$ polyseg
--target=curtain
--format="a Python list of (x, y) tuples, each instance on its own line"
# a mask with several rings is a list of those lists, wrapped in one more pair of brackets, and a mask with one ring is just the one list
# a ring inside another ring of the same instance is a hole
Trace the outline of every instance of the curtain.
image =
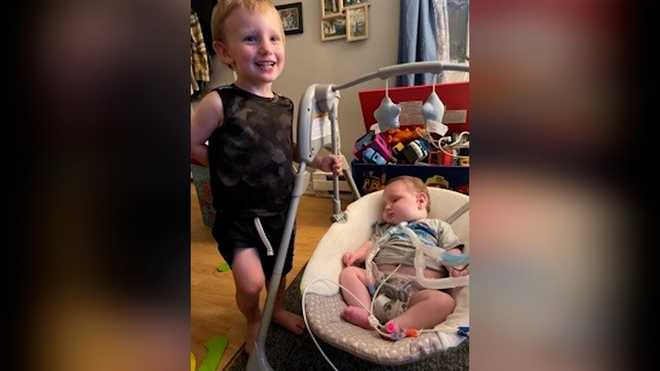
[(451, 58), (450, 31), (450, 25), (448, 9), (447, 0), (434, 0), (434, 4), (436, 11), (437, 32), (436, 37), (436, 41), (438, 48), (438, 60), (442, 62), (449, 62)]
[[(438, 60), (438, 52), (437, 37), (438, 33), (436, 15), (435, 0), (400, 0), (400, 24), (399, 47), (398, 63), (406, 63), (422, 61), (433, 61)], [(411, 74), (397, 77), (397, 86), (423, 85), (432, 83), (433, 79), (433, 74)]]

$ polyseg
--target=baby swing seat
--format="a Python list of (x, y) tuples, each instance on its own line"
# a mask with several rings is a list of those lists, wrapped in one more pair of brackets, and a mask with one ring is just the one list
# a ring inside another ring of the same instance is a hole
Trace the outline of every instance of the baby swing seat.
[[(367, 195), (350, 204), (345, 211), (347, 218), (347, 223), (334, 223), (318, 244), (307, 266), (301, 281), (301, 290), (304, 294), (303, 306), (311, 331), (325, 342), (366, 360), (385, 365), (400, 365), (423, 359), (438, 351), (442, 351), (459, 344), (466, 338), (459, 334), (459, 327), (469, 326), (469, 286), (456, 288), (456, 308), (443, 323), (436, 326), (433, 332), (424, 332), (420, 336), (404, 338), (395, 342), (383, 339), (375, 330), (366, 330), (342, 320), (340, 314), (346, 306), (338, 287), (324, 282), (328, 280), (338, 284), (340, 272), (342, 268), (342, 256), (346, 251), (353, 250), (370, 237), (372, 224), (379, 219), (383, 207), (381, 190)], [(469, 197), (454, 191), (430, 187), (431, 210), (429, 217), (445, 220), (457, 210), (468, 202)], [(451, 224), (456, 234), (466, 247), (464, 253), (469, 254), (469, 211), (463, 214)]]

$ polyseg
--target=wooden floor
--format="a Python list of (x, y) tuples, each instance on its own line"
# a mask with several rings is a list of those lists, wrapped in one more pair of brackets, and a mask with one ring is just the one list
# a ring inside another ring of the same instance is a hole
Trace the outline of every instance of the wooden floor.
[[(224, 261), (219, 254), (209, 228), (204, 225), (195, 187), (191, 182), (191, 349), (200, 365), (206, 354), (205, 342), (211, 338), (219, 335), (228, 336), (228, 346), (217, 370), (223, 370), (231, 359), (241, 348), (245, 340), (245, 325), (244, 320), (235, 302), (235, 288), (231, 272), (219, 272), (215, 269)], [(317, 243), (331, 225), (332, 201), (328, 198), (320, 198), (304, 195), (298, 210), (297, 232), (293, 268), (287, 279), (292, 280), (308, 260)], [(265, 293), (262, 297), (262, 304), (265, 300)]]

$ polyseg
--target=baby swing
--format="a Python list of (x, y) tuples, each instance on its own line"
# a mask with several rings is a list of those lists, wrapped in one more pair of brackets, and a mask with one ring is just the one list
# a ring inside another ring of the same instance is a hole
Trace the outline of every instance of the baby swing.
[[(339, 196), (338, 176), (334, 176), (333, 217), (334, 223), (319, 243), (308, 263), (301, 282), (303, 314), (315, 342), (313, 332), (327, 343), (367, 360), (386, 365), (398, 365), (412, 362), (459, 344), (465, 339), (465, 331), (469, 326), (469, 277), (437, 279), (433, 284), (439, 287), (457, 287), (456, 308), (443, 323), (414, 337), (408, 337), (394, 342), (382, 339), (377, 332), (363, 329), (343, 321), (339, 316), (345, 305), (339, 291), (338, 280), (342, 266), (341, 259), (344, 252), (356, 248), (356, 241), (368, 240), (371, 225), (379, 218), (382, 205), (382, 190), (360, 198), (349, 170), (344, 169), (344, 174), (353, 192), (359, 199), (351, 204), (342, 213)], [(284, 233), (270, 283), (269, 294), (277, 291), (298, 205), (304, 190), (304, 172), (322, 147), (339, 154), (339, 132), (337, 120), (339, 91), (376, 78), (386, 80), (391, 77), (411, 73), (441, 73), (445, 70), (470, 71), (467, 65), (432, 62), (416, 62), (381, 68), (376, 72), (339, 86), (314, 84), (306, 90), (301, 100), (298, 115), (298, 149), (301, 161), (298, 169)], [(447, 265), (464, 264), (467, 260), (469, 244), (468, 196), (450, 190), (430, 188), (431, 210), (429, 217), (442, 219), (451, 224), (456, 234), (465, 245), (465, 256), (457, 260), (445, 256), (437, 257)], [(272, 370), (267, 360), (264, 347), (273, 308), (274, 296), (268, 294), (255, 349), (248, 359), (247, 370)], [(422, 108), (428, 131), (444, 135), (447, 129), (442, 123), (444, 108), (434, 89)], [(386, 89), (386, 96), (374, 114), (381, 130), (397, 127), (400, 108), (390, 100)], [(325, 358), (334, 367), (319, 347)]]

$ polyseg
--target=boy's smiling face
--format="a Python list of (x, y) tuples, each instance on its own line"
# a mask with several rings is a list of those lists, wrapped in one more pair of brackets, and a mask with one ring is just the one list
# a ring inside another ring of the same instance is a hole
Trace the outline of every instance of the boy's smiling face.
[(237, 84), (241, 87), (251, 91), (270, 90), (271, 83), (282, 73), (285, 62), (284, 35), (280, 16), (273, 8), (261, 7), (251, 11), (241, 8), (237, 9), (230, 14), (225, 23), (226, 35), (224, 42), (218, 42), (219, 53), (224, 63), (231, 65), (237, 76)]

